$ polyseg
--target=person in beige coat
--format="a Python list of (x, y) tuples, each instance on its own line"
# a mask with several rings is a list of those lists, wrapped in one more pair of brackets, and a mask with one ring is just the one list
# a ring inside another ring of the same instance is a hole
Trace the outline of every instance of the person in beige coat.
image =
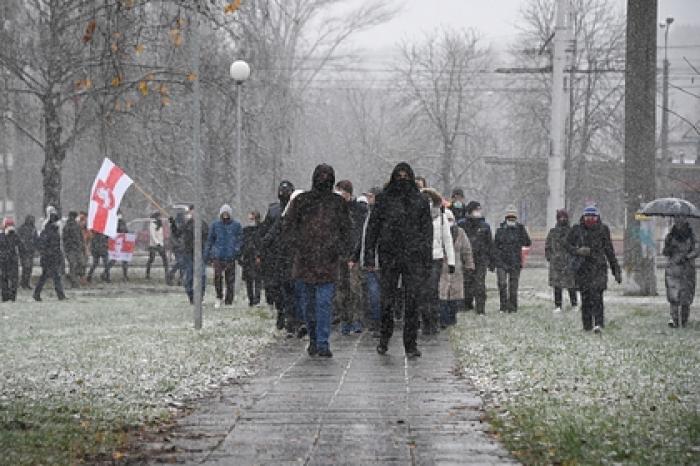
[(455, 273), (450, 274), (448, 264), (444, 262), (441, 274), (439, 286), (440, 312), (440, 323), (442, 328), (456, 324), (456, 314), (459, 309), (464, 306), (464, 297), (463, 274), (465, 270), (474, 270), (475, 266), (470, 242), (466, 234), (463, 229), (457, 226), (453, 212), (447, 209), (445, 215), (447, 219), (453, 240), (453, 246), (455, 254)]

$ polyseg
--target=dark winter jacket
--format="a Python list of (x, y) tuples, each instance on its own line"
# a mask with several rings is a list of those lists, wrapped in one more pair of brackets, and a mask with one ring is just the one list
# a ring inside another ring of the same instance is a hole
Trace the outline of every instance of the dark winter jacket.
[(66, 222), (63, 228), (63, 249), (66, 254), (73, 253), (78, 253), (82, 254), (84, 250), (84, 242), (81, 228), (75, 219), (69, 218)]
[(59, 228), (56, 222), (48, 222), (45, 226), (39, 237), (39, 249), (41, 257), (40, 262), (42, 267), (53, 267), (60, 266), (63, 262), (63, 254), (61, 248), (61, 237)]
[(259, 228), (259, 234), (261, 245), (262, 274), (267, 283), (275, 283), (292, 278), (288, 276), (284, 276), (279, 267), (280, 262), (288, 262), (291, 271), (291, 258), (287, 258), (285, 253), (280, 250), (281, 220), (281, 215), (284, 208), (279, 202), (270, 204), (265, 218)]
[(564, 225), (558, 225), (550, 230), (546, 238), (545, 251), (545, 257), (549, 264), (549, 286), (565, 289), (570, 289), (575, 288), (575, 277), (570, 265), (571, 254), (567, 245), (567, 239), (572, 227), (568, 223)]
[(350, 240), (353, 252), (359, 248), (363, 237), (364, 224), (368, 214), (368, 210), (367, 205), (353, 200), (347, 203), (350, 214), (351, 222), (351, 227)]
[(693, 232), (686, 223), (683, 227), (674, 226), (665, 239), (663, 253), (668, 259), (665, 274), (667, 297), (669, 304), (687, 306), (691, 305), (694, 299), (696, 284), (695, 260), (698, 256), (697, 244)]
[(18, 228), (17, 234), (23, 246), (23, 253), (25, 256), (34, 257), (38, 246), (38, 234), (35, 225), (35, 220), (33, 216), (30, 215), (25, 218), (25, 223)]
[(104, 256), (108, 254), (108, 237), (101, 233), (93, 231), (93, 235), (90, 243), (91, 249), (91, 254), (94, 256)]
[[(577, 289), (603, 290), (607, 289), (608, 273), (608, 263), (613, 274), (617, 275), (621, 273), (620, 267), (616, 259), (609, 228), (604, 224), (600, 222), (590, 227), (585, 225), (582, 216), (579, 225), (573, 226), (567, 237), (567, 242), (570, 253), (582, 258), (582, 264), (575, 273)], [(582, 246), (590, 248), (590, 256), (581, 256), (579, 250)]]
[(225, 221), (219, 219), (210, 226), (205, 248), (205, 255), (207, 260), (233, 261), (239, 257), (242, 245), (242, 229), (240, 223), (232, 219)]
[(13, 230), (8, 232), (0, 233), (0, 263), (4, 265), (8, 265), (17, 267), (19, 258), (25, 256), (24, 247), (17, 233)]
[[(184, 254), (185, 250), (184, 240), (181, 235), (180, 237), (171, 233), (168, 237), (168, 242), (169, 246), (173, 253), (177, 255)], [(185, 222), (184, 216), (180, 211), (176, 216), (172, 223), (175, 223), (176, 227), (182, 229)]]
[[(375, 251), (379, 254), (380, 268), (390, 268), (396, 266), (419, 269), (425, 271), (430, 269), (432, 262), (433, 234), (433, 222), (428, 201), (423, 197), (415, 184), (415, 178), (412, 168), (406, 163), (400, 163), (393, 170), (389, 184), (383, 192), (378, 194), (368, 222), (364, 252), (364, 264), (375, 264)], [(409, 174), (409, 180), (399, 180), (398, 175), (401, 170)]]
[(119, 217), (117, 225), (117, 233), (128, 233), (128, 228), (126, 223), (124, 219)]
[[(194, 257), (194, 221), (191, 217), (183, 225), (178, 226), (173, 219), (170, 223), (171, 225), (171, 234), (176, 236), (177, 240), (181, 240), (183, 245), (183, 249), (182, 253), (190, 257)], [(202, 254), (205, 255), (206, 238), (208, 233), (208, 227), (206, 221), (201, 221), (200, 225), (202, 234)]]
[(242, 233), (242, 248), (239, 262), (242, 268), (243, 280), (250, 280), (258, 276), (260, 269), (258, 262), (261, 251), (261, 239), (259, 235), (260, 225), (251, 225), (243, 228)]
[(502, 222), (496, 232), (494, 244), (496, 267), (509, 271), (514, 271), (522, 268), (522, 248), (531, 246), (531, 240), (523, 224), (517, 223), (513, 226), (509, 226), (506, 222)]
[(491, 269), (495, 268), (495, 259), (494, 244), (490, 226), (483, 218), (467, 217), (457, 224), (463, 228), (470, 242), (472, 249), (472, 254), (476, 268), (483, 267)]
[(336, 281), (340, 259), (350, 257), (352, 251), (350, 240), (351, 221), (347, 202), (332, 191), (335, 181), (333, 167), (323, 164), (316, 167), (312, 177), (312, 190), (298, 195), (283, 218), (282, 231), (288, 243), (293, 259), (293, 277), (307, 283), (326, 283)]

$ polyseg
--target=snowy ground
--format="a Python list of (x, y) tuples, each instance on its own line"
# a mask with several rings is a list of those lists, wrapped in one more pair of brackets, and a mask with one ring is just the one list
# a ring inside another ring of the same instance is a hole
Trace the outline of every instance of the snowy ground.
[(95, 288), (68, 293), (69, 301), (58, 302), (51, 293), (44, 293), (44, 302), (35, 304), (25, 292), (16, 304), (0, 304), (0, 450), (8, 451), (2, 443), (13, 441), (13, 429), (32, 429), (37, 408), (44, 414), (35, 417), (43, 419), (46, 412), (68, 412), (78, 423), (97, 421), (108, 425), (112, 419), (115, 425), (138, 425), (217, 388), (219, 384), (247, 375), (253, 368), (252, 360), (275, 336), (274, 324), (267, 309), (251, 308), (239, 300), (235, 308), (213, 310), (211, 293), (205, 310), (203, 331), (194, 331), (192, 309), (180, 287), (156, 286), (142, 283), (125, 286), (121, 284), (99, 285)]
[(700, 458), (700, 308), (696, 305), (691, 311), (691, 325), (686, 329), (673, 330), (667, 327), (668, 309), (664, 299), (628, 298), (622, 296), (621, 287), (611, 284), (606, 309), (606, 327), (602, 336), (583, 333), (579, 311), (554, 315), (544, 269), (528, 269), (523, 272), (521, 310), (516, 314), (501, 314), (496, 311), (497, 296), (491, 292), (486, 318), (463, 312), (452, 336), (465, 374), (484, 395), (495, 425), (506, 444), (524, 463), (601, 464), (699, 464)]

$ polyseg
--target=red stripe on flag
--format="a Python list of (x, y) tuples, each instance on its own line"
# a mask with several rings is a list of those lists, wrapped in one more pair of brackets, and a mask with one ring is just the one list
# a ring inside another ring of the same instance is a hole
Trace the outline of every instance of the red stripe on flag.
[[(100, 205), (95, 214), (93, 221), (93, 230), (105, 233), (106, 225), (111, 209), (107, 209)], [(115, 165), (113, 165), (104, 183), (113, 191), (121, 177), (124, 173), (122, 169)]]

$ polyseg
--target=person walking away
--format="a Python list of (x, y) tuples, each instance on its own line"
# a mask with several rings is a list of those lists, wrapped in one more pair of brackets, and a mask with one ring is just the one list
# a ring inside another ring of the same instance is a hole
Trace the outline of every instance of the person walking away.
[(663, 251), (663, 255), (668, 258), (665, 273), (665, 282), (668, 301), (670, 305), (670, 318), (668, 325), (673, 328), (686, 327), (689, 318), (690, 308), (694, 299), (696, 284), (695, 260), (699, 253), (696, 239), (686, 217), (676, 217), (672, 228), (665, 238)]
[(444, 210), (442, 196), (435, 189), (426, 188), (421, 191), (430, 205), (430, 211), (433, 224), (432, 260), (428, 282), (423, 285), (422, 290), (425, 294), (420, 300), (419, 306), (421, 313), (422, 335), (433, 335), (439, 333), (440, 300), (439, 295), (440, 279), (443, 267), (443, 263), (447, 263), (449, 274), (454, 274), (456, 270), (456, 262), (452, 236), (450, 232), (449, 222)]
[[(214, 282), (216, 294), (215, 308), (220, 308), (223, 299), (225, 306), (232, 306), (235, 293), (235, 265), (241, 251), (242, 241), (242, 229), (240, 223), (232, 218), (232, 208), (227, 204), (223, 204), (219, 212), (219, 219), (210, 226), (205, 249), (206, 262), (211, 262), (214, 269)], [(224, 297), (223, 283), (224, 278), (226, 288)]]
[(3, 230), (0, 234), (0, 285), (2, 302), (12, 301), (16, 301), (19, 278), (19, 261), (24, 253), (24, 246), (15, 229), (14, 219), (10, 217), (6, 217), (2, 223)]
[(155, 259), (156, 253), (160, 256), (164, 268), (166, 284), (170, 285), (170, 278), (168, 272), (168, 262), (165, 247), (163, 223), (159, 212), (154, 212), (151, 216), (151, 220), (149, 223), (149, 245), (148, 250), (149, 256), (147, 261), (145, 278), (150, 281), (150, 275), (151, 267)]
[(299, 194), (291, 204), (283, 220), (283, 232), (287, 239), (293, 259), (293, 278), (302, 281), (306, 290), (305, 296), (308, 302), (314, 302), (314, 309), (307, 309), (307, 324), (310, 340), (307, 350), (309, 354), (324, 357), (332, 357), (329, 340), (335, 290), (335, 284), (338, 278), (339, 262), (350, 255), (351, 248), (350, 239), (351, 220), (347, 203), (333, 192), (335, 174), (331, 165), (321, 164), (316, 167), (312, 176), (312, 191)]
[(242, 231), (242, 251), (239, 262), (242, 269), (242, 277), (246, 284), (246, 288), (249, 305), (250, 307), (258, 305), (261, 299), (262, 278), (261, 267), (261, 240), (259, 234), (261, 217), (259, 211), (250, 211), (247, 216), (247, 224)]
[[(126, 222), (123, 218), (121, 210), (118, 210), (117, 219), (118, 219), (117, 226), (117, 233), (129, 233), (128, 228)], [(128, 281), (128, 269), (129, 265), (128, 261), (120, 261), (123, 275), (123, 281)], [(112, 268), (116, 264), (116, 260), (110, 260), (107, 265), (106, 269), (108, 270)], [(106, 275), (109, 277), (109, 270)]]
[[(174, 263), (168, 272), (167, 282), (170, 286), (174, 284), (175, 274), (178, 273), (178, 285), (182, 285), (185, 272), (184, 258), (185, 250), (183, 237), (175, 235), (171, 233), (168, 237), (169, 248), (173, 253), (175, 259)], [(177, 228), (182, 229), (185, 222), (185, 214), (182, 212), (178, 212), (174, 218), (174, 222)]]
[(405, 291), (403, 343), (406, 354), (409, 358), (420, 357), (421, 353), (417, 345), (417, 334), (419, 314), (418, 299), (420, 291), (429, 277), (433, 259), (433, 224), (429, 204), (421, 194), (417, 187), (413, 170), (408, 163), (401, 162), (393, 169), (390, 180), (384, 191), (376, 196), (376, 202), (368, 223), (364, 262), (370, 271), (375, 259), (375, 250), (379, 256), (381, 271), (380, 279), (381, 289), (381, 334), (377, 350), (379, 354), (385, 354), (394, 329), (393, 303), (397, 298), (399, 276)]
[(476, 309), (477, 314), (484, 315), (487, 298), (486, 291), (486, 279), (487, 269), (494, 272), (495, 268), (493, 240), (490, 225), (484, 220), (481, 205), (478, 201), (472, 201), (467, 204), (466, 211), (467, 217), (457, 224), (463, 228), (470, 242), (475, 266), (474, 270), (466, 270), (464, 274), (465, 306), (466, 310)]
[(52, 206), (48, 206), (46, 224), (39, 237), (40, 264), (42, 269), (41, 275), (34, 289), (33, 298), (36, 301), (42, 301), (41, 294), (43, 287), (48, 279), (52, 278), (57, 296), (59, 300), (66, 300), (63, 288), (61, 276), (61, 269), (64, 260), (61, 248), (61, 239), (58, 222), (60, 218), (56, 209)]
[[(361, 271), (352, 258), (352, 254), (347, 257), (341, 258), (339, 265), (339, 273), (336, 291), (335, 305), (341, 322), (341, 334), (346, 335), (352, 333), (361, 333), (363, 329), (362, 317), (362, 282)], [(351, 221), (350, 240), (352, 248), (349, 252), (354, 253), (362, 237), (362, 232), (367, 211), (367, 207), (353, 198), (353, 186), (350, 180), (340, 180), (335, 187), (336, 191), (347, 204), (350, 214)]]
[(553, 289), (554, 295), (555, 313), (561, 312), (563, 308), (563, 289), (568, 290), (570, 303), (572, 308), (577, 307), (577, 292), (575, 288), (575, 277), (571, 267), (571, 257), (567, 245), (567, 238), (571, 229), (570, 225), (568, 211), (561, 209), (556, 212), (556, 226), (550, 229), (546, 238), (545, 247), (545, 258), (549, 265), (549, 284)]
[(494, 243), (500, 304), (500, 311), (512, 313), (517, 312), (518, 306), (518, 292), (519, 282), (522, 266), (522, 248), (531, 246), (531, 240), (524, 226), (517, 221), (517, 211), (513, 205), (507, 208), (504, 220), (497, 230)]
[(69, 266), (68, 280), (71, 288), (76, 288), (80, 286), (80, 279), (84, 276), (85, 260), (84, 253), (85, 249), (83, 235), (78, 220), (78, 211), (70, 211), (63, 229), (63, 233), (62, 237), (64, 253)]
[(35, 223), (35, 217), (31, 215), (27, 215), (24, 222), (16, 232), (22, 244), (22, 254), (20, 255), (21, 273), (20, 286), (24, 289), (31, 289), (30, 281), (33, 268), (34, 258), (37, 251), (38, 239), (38, 235)]
[[(173, 217), (169, 217), (171, 229), (171, 234), (183, 242), (184, 283), (184, 287), (190, 304), (194, 304), (194, 232), (194, 205), (190, 205), (188, 211), (185, 216), (183, 225), (178, 226)], [(206, 222), (202, 219), (200, 226), (202, 237), (202, 255), (203, 259), (206, 257), (205, 250), (206, 244), (204, 240), (208, 234), (208, 227)], [(203, 261), (201, 275), (202, 299), (204, 298), (206, 287), (206, 262)]]
[(103, 266), (103, 271), (100, 277), (102, 281), (109, 283), (110, 281), (110, 271), (108, 255), (108, 242), (109, 238), (105, 235), (99, 232), (93, 231), (90, 246), (92, 259), (92, 263), (87, 275), (87, 281), (91, 283), (94, 272), (99, 264), (101, 258)]
[(456, 314), (464, 305), (464, 296), (463, 275), (465, 270), (473, 270), (474, 266), (471, 245), (467, 236), (463, 229), (457, 226), (454, 213), (450, 210), (446, 210), (445, 214), (453, 240), (453, 244), (455, 255), (455, 273), (449, 273), (449, 267), (447, 262), (443, 261), (439, 287), (440, 311), (440, 323), (443, 328), (456, 324)]
[(578, 225), (573, 226), (567, 238), (567, 242), (570, 253), (580, 258), (575, 275), (576, 287), (581, 291), (581, 306), (583, 326), (584, 330), (601, 333), (604, 326), (604, 306), (603, 293), (607, 289), (608, 271), (609, 266), (618, 284), (622, 282), (621, 270), (616, 258), (608, 226), (601, 222), (599, 210), (596, 206), (589, 206), (585, 208)]

